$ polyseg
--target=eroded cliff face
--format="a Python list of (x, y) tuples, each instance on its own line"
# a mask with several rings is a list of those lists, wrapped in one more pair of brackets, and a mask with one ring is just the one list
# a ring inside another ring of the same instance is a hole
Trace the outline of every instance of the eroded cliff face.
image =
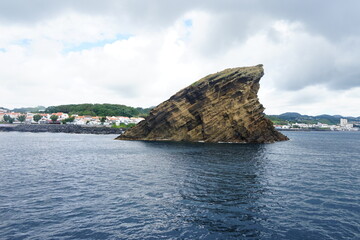
[(264, 73), (262, 65), (258, 65), (253, 67), (245, 67), (228, 69), (205, 77), (175, 94), (168, 100), (160, 104), (152, 110), (147, 118), (115, 139), (122, 140), (142, 140), (161, 141), (224, 142), (247, 143), (269, 143), (277, 141), (288, 140), (286, 136), (275, 130), (270, 120), (266, 119), (263, 113), (264, 108), (260, 103), (257, 94), (260, 86), (259, 82)]

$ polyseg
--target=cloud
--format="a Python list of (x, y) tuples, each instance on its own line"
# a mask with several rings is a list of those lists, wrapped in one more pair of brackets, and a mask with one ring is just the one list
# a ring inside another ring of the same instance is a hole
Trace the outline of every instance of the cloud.
[(345, 116), (359, 116), (358, 105), (353, 103), (359, 102), (359, 97), (360, 87), (347, 90), (337, 91), (324, 88), (320, 86), (309, 86), (295, 93), (291, 92), (280, 92), (273, 89), (263, 89), (260, 93), (260, 100), (267, 103), (265, 112), (268, 114), (280, 114), (286, 112), (297, 112), (312, 115), (329, 114), (334, 115), (339, 114)]
[(315, 2), (311, 0), (292, 2), (284, 0), (263, 1), (259, 0), (226, 0), (222, 1), (214, 0), (196, 0), (191, 2), (176, 0), (172, 1), (162, 0), (155, 0), (151, 1), (141, 0), (137, 1), (127, 0), (105, 0), (101, 1), (93, 0), (80, 0), (76, 1), (68, 0), (57, 1), (35, 0), (30, 2), (26, 0), (2, 0), (0, 3), (0, 19), (9, 23), (18, 23), (29, 24), (50, 19), (70, 11), (93, 16), (116, 16), (116, 18), (122, 20), (127, 19), (134, 25), (153, 25), (167, 27), (187, 12), (194, 11), (205, 11), (213, 14), (217, 13), (232, 17), (237, 16), (236, 20), (242, 19), (244, 21), (235, 21), (238, 24), (243, 24), (248, 22), (252, 22), (254, 18), (261, 16), (280, 19), (286, 19), (293, 22), (299, 21), (304, 23), (312, 33), (320, 34), (332, 39), (340, 39), (345, 36), (358, 35), (360, 30), (354, 27), (354, 22), (360, 22), (360, 17), (357, 10), (360, 4), (357, 0), (348, 0), (345, 4), (340, 2), (320, 0)]
[[(2, 67), (0, 71), (0, 103), (6, 107), (31, 105), (50, 105), (87, 102), (108, 102), (140, 106), (153, 106), (170, 97), (173, 93), (206, 75), (227, 68), (264, 63), (265, 75), (261, 82), (260, 97), (269, 112), (296, 111), (326, 113), (348, 111), (348, 115), (360, 115), (359, 110), (348, 105), (360, 102), (360, 97), (353, 92), (360, 87), (360, 70), (357, 65), (360, 60), (360, 33), (357, 27), (360, 17), (355, 10), (360, 3), (352, 1), (346, 5), (340, 2), (306, 1), (291, 3), (282, 0), (272, 1), (214, 1), (167, 1), (163, 0), (145, 1), (81, 1), (23, 1), (0, 1), (0, 63)], [(333, 101), (335, 95), (340, 101)]]

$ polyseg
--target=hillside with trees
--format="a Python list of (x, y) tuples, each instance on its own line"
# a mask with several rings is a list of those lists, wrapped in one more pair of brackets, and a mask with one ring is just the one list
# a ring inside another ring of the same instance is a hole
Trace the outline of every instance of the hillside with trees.
[(357, 122), (360, 121), (360, 117), (345, 117), (338, 115), (326, 115), (326, 114), (314, 116), (304, 115), (294, 112), (289, 112), (278, 115), (267, 115), (267, 118), (271, 120), (274, 124), (279, 125), (284, 125), (288, 123), (298, 123), (315, 124), (319, 122), (325, 124), (334, 125), (339, 124), (340, 120), (340, 118), (345, 118), (351, 121)]
[(2, 107), (0, 107), (1, 112), (6, 112), (11, 111), (9, 109)]
[(38, 106), (36, 107), (29, 107), (15, 108), (11, 110), (14, 112), (24, 113), (31, 112), (38, 112), (45, 111), (46, 108), (43, 106)]
[(46, 108), (45, 111), (47, 113), (62, 112), (67, 113), (72, 115), (75, 114), (81, 115), (100, 116), (115, 116), (138, 117), (142, 117), (148, 115), (151, 109), (152, 108), (144, 108), (136, 107), (138, 108), (130, 107), (125, 105), (111, 104), (72, 104), (68, 105), (51, 106)]

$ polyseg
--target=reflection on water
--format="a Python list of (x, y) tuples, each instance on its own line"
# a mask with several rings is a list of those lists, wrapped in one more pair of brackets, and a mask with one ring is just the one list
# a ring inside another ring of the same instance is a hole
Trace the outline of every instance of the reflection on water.
[(101, 136), (40, 133), (0, 133), (0, 167), (0, 233), (4, 239), (229, 239), (359, 239), (360, 186), (360, 154), (359, 149), (360, 133), (307, 133), (295, 132), (290, 134), (291, 141), (272, 144), (222, 144), (120, 141), (113, 141), (114, 136)]
[(261, 176), (264, 171), (264, 145), (256, 144), (247, 145), (223, 144), (160, 143), (156, 142), (145, 142), (146, 147), (164, 149), (171, 153), (167, 158), (171, 164), (174, 176), (177, 180), (176, 188), (180, 195), (181, 199), (172, 207), (183, 210), (180, 217), (188, 223), (200, 226), (212, 232), (218, 232), (220, 237), (225, 231), (228, 235), (252, 237), (256, 238), (260, 236), (259, 220), (261, 220), (259, 208), (257, 202), (264, 190), (261, 181)]

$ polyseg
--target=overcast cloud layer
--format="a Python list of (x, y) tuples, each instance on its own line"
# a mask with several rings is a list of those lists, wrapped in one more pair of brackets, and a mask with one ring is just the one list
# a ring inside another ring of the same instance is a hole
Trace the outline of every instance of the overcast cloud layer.
[(113, 103), (147, 107), (157, 105), (179, 90), (206, 75), (226, 68), (264, 64), (266, 74), (261, 81), (260, 99), (269, 115), (292, 111), (313, 115), (325, 113), (360, 116), (360, 27), (359, 1), (320, 1), (258, 1), (254, 0), (202, 1), (172, 1), (164, 0), (142, 1), (94, 0), (72, 1), (0, 0), (0, 106), (12, 108), (16, 107), (78, 103)]

